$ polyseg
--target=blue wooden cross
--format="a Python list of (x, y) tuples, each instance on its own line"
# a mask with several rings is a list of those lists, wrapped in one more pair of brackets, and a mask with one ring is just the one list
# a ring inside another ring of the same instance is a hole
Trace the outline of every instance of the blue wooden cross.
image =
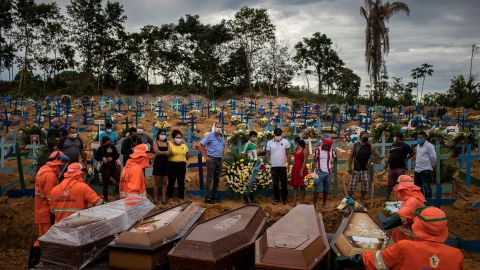
[(181, 117), (180, 115), (181, 123), (179, 124), (184, 125), (188, 124), (186, 122), (187, 118), (188, 120), (187, 114), (188, 110), (187, 106), (186, 106), (182, 104), (181, 107)]
[(0, 173), (13, 173), (14, 171), (14, 169), (10, 167), (5, 167), (5, 158), (9, 155), (7, 154), (13, 151), (13, 145), (15, 144), (6, 143), (5, 136), (2, 136), (0, 140), (0, 150), (1, 154), (0, 161)]
[(302, 112), (302, 115), (303, 113), (302, 117), (304, 121), (304, 127), (307, 127), (307, 121), (309, 113), (310, 106), (305, 104), (304, 104)]
[(265, 109), (263, 105), (261, 105), (258, 111), (259, 111), (259, 117), (262, 118), (263, 118), (264, 112), (265, 114)]
[(180, 108), (183, 104), (180, 102), (178, 97), (176, 97), (175, 101), (170, 103), (170, 109), (172, 112), (175, 108), (175, 113), (179, 114), (179, 110)]
[(480, 154), (473, 155), (472, 152), (472, 146), (473, 145), (469, 144), (466, 147), (466, 151), (463, 155), (462, 153), (458, 158), (461, 162), (465, 164), (465, 179), (467, 187), (469, 187), (471, 183), (471, 172), (472, 160), (480, 160)]
[(131, 106), (133, 102), (132, 98), (128, 97), (126, 100), (127, 108), (127, 112), (129, 112), (133, 109), (132, 108)]

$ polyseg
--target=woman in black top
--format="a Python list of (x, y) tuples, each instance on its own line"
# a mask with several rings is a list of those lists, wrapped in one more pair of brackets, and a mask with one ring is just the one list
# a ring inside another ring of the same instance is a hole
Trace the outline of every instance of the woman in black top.
[(110, 176), (116, 181), (115, 190), (116, 194), (118, 194), (118, 186), (120, 177), (119, 154), (115, 146), (111, 143), (111, 139), (108, 137), (103, 137), (101, 146), (96, 150), (95, 156), (95, 160), (102, 163), (100, 168), (100, 172), (102, 177), (103, 191), (104, 201), (108, 203), (108, 190), (110, 182)]
[(156, 203), (158, 200), (158, 187), (161, 180), (162, 184), (162, 204), (166, 204), (167, 196), (168, 172), (168, 156), (171, 155), (171, 152), (168, 144), (165, 130), (159, 130), (156, 137), (156, 140), (153, 144), (153, 150), (156, 155), (153, 166), (153, 173), (155, 182), (154, 187), (154, 202)]

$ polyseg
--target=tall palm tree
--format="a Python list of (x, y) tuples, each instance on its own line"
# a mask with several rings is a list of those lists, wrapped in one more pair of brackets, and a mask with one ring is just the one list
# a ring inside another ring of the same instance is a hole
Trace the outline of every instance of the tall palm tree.
[(379, 81), (380, 75), (384, 61), (384, 55), (387, 55), (389, 51), (389, 29), (385, 23), (389, 21), (390, 17), (397, 12), (404, 12), (409, 16), (410, 11), (408, 6), (402, 2), (391, 2), (382, 3), (382, 0), (365, 0), (365, 7), (360, 7), (360, 12), (364, 17), (367, 23), (365, 33), (365, 58), (367, 65), (367, 69), (374, 88), (377, 89), (377, 82)]
[(425, 79), (427, 75), (431, 77), (434, 71), (432, 68), (434, 66), (427, 63), (425, 63), (421, 65), (419, 69), (420, 73), (420, 78), (423, 78), (422, 82), (420, 98), (423, 99), (423, 95), (424, 85)]

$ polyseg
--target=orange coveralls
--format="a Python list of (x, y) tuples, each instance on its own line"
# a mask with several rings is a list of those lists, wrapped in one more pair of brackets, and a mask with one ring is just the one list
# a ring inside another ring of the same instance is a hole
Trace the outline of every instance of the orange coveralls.
[(419, 240), (414, 241), (408, 240), (403, 240), (397, 243), (392, 246), (381, 251), (371, 251), (362, 254), (363, 261), (366, 270), (384, 270), (388, 269), (401, 270), (459, 270), (463, 268), (463, 263), (464, 257), (460, 250), (438, 242)]
[(57, 185), (57, 174), (60, 169), (58, 166), (51, 166), (50, 167), (48, 163), (41, 167), (37, 173), (35, 179), (35, 196), (34, 200), (35, 218), (35, 223), (38, 224), (38, 232), (40, 237), (46, 233), (52, 225), (50, 215), (51, 215), (50, 208), (51, 192), (53, 188)]
[(127, 162), (125, 167), (121, 174), (119, 188), (120, 198), (124, 198), (132, 196), (136, 196), (147, 197), (146, 193), (145, 178), (143, 169), (149, 166), (148, 159), (141, 157), (139, 158), (130, 158)]
[(425, 198), (421, 192), (417, 190), (402, 190), (398, 192), (404, 193), (403, 198), (403, 203), (400, 209), (396, 213), (405, 223), (404, 225), (397, 227), (392, 230), (392, 237), (395, 243), (399, 242), (401, 240), (417, 240), (417, 238), (413, 232), (411, 226), (413, 224), (414, 214), (415, 209), (422, 207), (424, 207)]
[(97, 203), (100, 199), (100, 198), (88, 185), (84, 183), (81, 177), (69, 177), (71, 178), (66, 178), (58, 185), (52, 190), (51, 195), (51, 208), (55, 214), (55, 223), (56, 223), (65, 218), (76, 212), (87, 208), (88, 205)]

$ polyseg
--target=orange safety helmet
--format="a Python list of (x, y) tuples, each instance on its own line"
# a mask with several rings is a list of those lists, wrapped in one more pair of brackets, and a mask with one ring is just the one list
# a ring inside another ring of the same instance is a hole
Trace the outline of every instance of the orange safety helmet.
[(421, 239), (424, 240), (442, 243), (448, 238), (448, 234), (447, 219), (445, 212), (438, 208), (434, 207), (425, 207), (421, 208), (417, 208), (415, 211), (415, 215), (413, 224), (412, 229), (416, 236)]
[(51, 153), (49, 157), (49, 162), (48, 160), (47, 165), (52, 166), (61, 166), (65, 164), (70, 161), (70, 158), (67, 156), (61, 151), (55, 151)]
[(396, 187), (395, 188), (397, 191), (402, 190), (408, 189), (409, 190), (421, 190), (421, 188), (415, 185), (414, 180), (411, 176), (407, 175), (400, 175), (398, 178)]

